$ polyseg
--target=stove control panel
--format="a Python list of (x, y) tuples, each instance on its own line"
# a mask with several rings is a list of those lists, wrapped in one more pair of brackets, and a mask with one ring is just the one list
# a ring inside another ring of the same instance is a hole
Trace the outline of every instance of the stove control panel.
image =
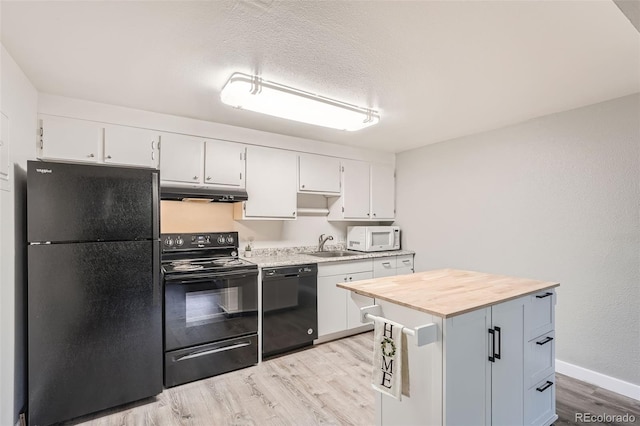
[(161, 237), (163, 251), (208, 248), (238, 248), (238, 232), (223, 232), (221, 233), (193, 233), (171, 234), (162, 234)]

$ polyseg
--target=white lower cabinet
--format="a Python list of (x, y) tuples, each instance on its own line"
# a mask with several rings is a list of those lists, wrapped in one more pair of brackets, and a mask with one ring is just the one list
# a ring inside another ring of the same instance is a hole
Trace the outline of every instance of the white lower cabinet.
[(318, 306), (318, 334), (320, 338), (331, 334), (345, 331), (363, 326), (359, 320), (359, 307), (370, 305), (375, 301), (371, 298), (357, 295), (352, 299), (351, 292), (337, 287), (336, 283), (362, 280), (373, 278), (372, 261), (368, 259), (364, 260), (333, 262), (318, 265), (318, 280), (317, 284)]
[(555, 292), (548, 291), (550, 303), (539, 303), (539, 299), (534, 301), (536, 295), (523, 297), (446, 319), (443, 325), (444, 342), (443, 357), (444, 425), (549, 425), (555, 421), (555, 343), (553, 330), (529, 340), (533, 329), (540, 329), (540, 318), (549, 318), (549, 309), (553, 310), (555, 303)]

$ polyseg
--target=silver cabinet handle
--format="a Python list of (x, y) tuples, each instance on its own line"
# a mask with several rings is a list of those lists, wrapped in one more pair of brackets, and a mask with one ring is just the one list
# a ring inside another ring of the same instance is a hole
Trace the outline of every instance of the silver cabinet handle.
[(377, 216), (376, 213), (373, 213), (373, 216), (376, 217)]
[(107, 159), (111, 159), (113, 157), (111, 155), (107, 155), (106, 157)]
[(193, 179), (194, 180), (198, 180), (198, 176), (194, 176)]
[(152, 150), (155, 150), (155, 141), (151, 141), (151, 146)]
[(151, 156), (152, 160), (155, 160), (155, 151), (152, 151), (152, 155)]
[(411, 262), (410, 260), (403, 260), (403, 263), (408, 264), (412, 263)]
[(209, 176), (207, 176), (206, 179), (208, 181), (210, 181), (212, 178)]
[(301, 188), (305, 188), (305, 187), (304, 183), (302, 186), (301, 184)]
[(386, 267), (390, 267), (390, 262), (386, 262), (382, 263), (382, 265)]
[(93, 153), (92, 153), (87, 156), (87, 157), (91, 158), (95, 157)]

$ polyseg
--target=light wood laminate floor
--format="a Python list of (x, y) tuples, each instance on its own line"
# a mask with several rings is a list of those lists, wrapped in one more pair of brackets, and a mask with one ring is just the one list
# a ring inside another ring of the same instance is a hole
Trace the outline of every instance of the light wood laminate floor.
[[(269, 360), (256, 366), (165, 390), (158, 397), (77, 419), (67, 425), (103, 426), (146, 425), (216, 425), (374, 425), (374, 392), (369, 385), (372, 344), (372, 333), (368, 332)], [(556, 425), (573, 425), (584, 424), (575, 421), (575, 412), (589, 412), (593, 414), (633, 414), (636, 419), (635, 424), (640, 425), (640, 402), (633, 400), (562, 375), (557, 375), (557, 412), (560, 417)], [(604, 423), (588, 423), (593, 426)]]

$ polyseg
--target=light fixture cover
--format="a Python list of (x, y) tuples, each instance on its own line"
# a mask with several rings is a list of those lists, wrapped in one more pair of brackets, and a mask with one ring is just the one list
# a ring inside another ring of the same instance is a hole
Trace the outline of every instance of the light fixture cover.
[(262, 79), (258, 77), (240, 73), (233, 73), (220, 93), (222, 102), (233, 107), (249, 110), (295, 121), (342, 130), (354, 131), (379, 123), (380, 117), (378, 112), (314, 94)]

